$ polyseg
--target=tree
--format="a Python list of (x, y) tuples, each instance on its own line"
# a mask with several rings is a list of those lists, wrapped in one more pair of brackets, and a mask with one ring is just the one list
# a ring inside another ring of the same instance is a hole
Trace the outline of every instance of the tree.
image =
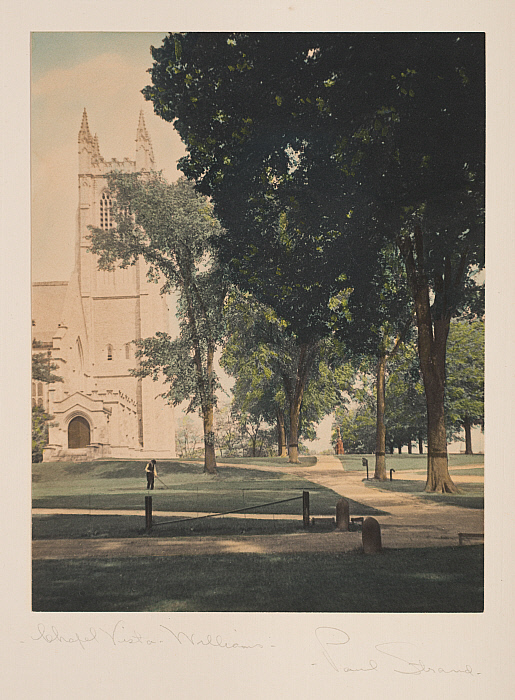
[(139, 365), (134, 375), (140, 377), (150, 376), (156, 381), (162, 374), (170, 387), (164, 395), (174, 406), (189, 399), (188, 413), (198, 408), (202, 414), (205, 450), (204, 471), (216, 474), (214, 414), (218, 381), (214, 368), (214, 353), (224, 336), (225, 329), (222, 312), (228, 287), (223, 268), (219, 264), (208, 241), (219, 226), (207, 201), (196, 193), (191, 185), (183, 179), (174, 184), (168, 184), (159, 173), (151, 173), (145, 176), (114, 172), (107, 175), (108, 186), (113, 196), (113, 216), (117, 225), (110, 230), (92, 229), (91, 251), (99, 255), (99, 269), (112, 269), (115, 264), (127, 268), (141, 256), (148, 265), (148, 277), (155, 281), (164, 279), (161, 294), (176, 290), (179, 295), (177, 316), (180, 320), (180, 336), (175, 339), (160, 331), (154, 337), (136, 340)]
[[(445, 384), (445, 351), (450, 321), (477, 298), (473, 271), (484, 266), (483, 213), (484, 181), (484, 36), (477, 34), (286, 34), (226, 34), (192, 34), (167, 36), (161, 48), (153, 50), (152, 85), (144, 89), (145, 96), (153, 101), (156, 113), (174, 123), (189, 151), (180, 167), (212, 201), (226, 232), (218, 244), (235, 280), (286, 319), (301, 339), (323, 338), (335, 315), (343, 333), (351, 322), (372, 307), (380, 291), (380, 252), (388, 240), (397, 244), (403, 257), (418, 328), (418, 345), (428, 411), (428, 462), (427, 491), (453, 492), (455, 488), (448, 471), (444, 406)], [(332, 314), (329, 302), (344, 289), (350, 290), (349, 303), (355, 313)]]
[[(34, 405), (32, 408), (32, 461), (37, 462), (41, 461), (43, 457), (43, 449), (48, 443), (48, 423), (54, 416), (47, 414), (42, 405)], [(36, 382), (51, 383), (58, 382), (62, 382), (63, 378), (53, 373), (58, 368), (57, 364), (51, 362), (51, 354), (49, 353), (37, 353), (32, 355), (32, 380)]]
[(338, 408), (335, 413), (335, 421), (333, 425), (332, 441), (335, 445), (337, 438), (337, 429), (339, 428), (344, 449), (346, 453), (368, 454), (373, 453), (375, 447), (376, 437), (376, 419), (373, 401), (369, 401), (349, 410), (343, 407)]
[(198, 448), (201, 437), (198, 433), (193, 421), (188, 415), (183, 415), (178, 423), (178, 426), (176, 430), (176, 442), (180, 457), (195, 457), (199, 451)]
[(342, 393), (351, 383), (351, 369), (342, 356), (341, 350), (328, 341), (302, 343), (292, 334), (287, 332), (287, 324), (276, 316), (273, 311), (246, 294), (233, 298), (230, 315), (231, 336), (224, 350), (221, 362), (225, 370), (237, 377), (234, 394), (243, 412), (253, 410), (256, 417), (259, 413), (266, 422), (271, 423), (277, 418), (279, 446), (279, 454), (283, 457), (284, 433), (287, 427), (289, 433), (289, 452), (290, 462), (298, 462), (298, 441), (301, 435), (314, 439), (315, 433), (313, 426), (343, 401)]
[(465, 433), (465, 454), (472, 454), (471, 428), (475, 425), (483, 425), (484, 417), (484, 355), (485, 347), (484, 322), (478, 319), (453, 321), (450, 326), (447, 357), (446, 405), (450, 431), (455, 434), (462, 428)]
[(417, 352), (416, 339), (405, 342), (391, 361), (386, 387), (386, 420), (387, 440), (391, 450), (395, 447), (399, 448), (406, 444), (410, 454), (412, 441), (418, 442), (419, 452), (423, 453), (423, 442), (427, 437), (427, 411), (423, 384)]
[(37, 353), (32, 355), (32, 379), (35, 381), (40, 381), (46, 383), (62, 382), (63, 378), (52, 373), (58, 368), (58, 365), (52, 362), (50, 353)]

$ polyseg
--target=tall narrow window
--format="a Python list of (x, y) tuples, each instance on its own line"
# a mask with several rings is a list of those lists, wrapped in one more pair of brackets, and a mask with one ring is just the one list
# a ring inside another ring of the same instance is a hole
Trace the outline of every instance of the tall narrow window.
[(113, 222), (111, 216), (112, 202), (110, 194), (108, 191), (104, 190), (102, 193), (100, 201), (100, 228), (107, 230), (113, 227)]
[(125, 353), (126, 359), (130, 359), (130, 345), (128, 342), (125, 346)]
[(112, 345), (108, 345), (107, 348), (107, 360), (110, 361), (113, 359), (113, 349)]

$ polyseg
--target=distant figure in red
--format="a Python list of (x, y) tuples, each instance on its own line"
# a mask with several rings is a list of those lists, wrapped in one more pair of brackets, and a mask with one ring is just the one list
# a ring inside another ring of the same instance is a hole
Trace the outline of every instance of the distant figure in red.
[(154, 490), (154, 479), (157, 474), (156, 461), (153, 459), (146, 465), (145, 470), (147, 477), (147, 489)]
[(335, 450), (337, 455), (343, 455), (344, 453), (343, 441), (342, 441), (340, 432), (340, 428), (338, 426), (338, 437)]

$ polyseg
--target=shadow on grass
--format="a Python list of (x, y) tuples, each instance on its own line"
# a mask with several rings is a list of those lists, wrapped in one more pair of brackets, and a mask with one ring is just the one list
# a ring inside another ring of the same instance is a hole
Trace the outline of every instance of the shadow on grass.
[(464, 508), (477, 509), (484, 509), (484, 493), (483, 484), (477, 483), (460, 483), (459, 488), (460, 492), (456, 494), (449, 494), (427, 493), (424, 491), (425, 487), (424, 481), (418, 480), (409, 480), (395, 479), (392, 481), (379, 481), (373, 480), (365, 481), (367, 487), (390, 492), (412, 494), (423, 499), (432, 501), (439, 504), (456, 506)]
[[(274, 519), (274, 513), (300, 515), (302, 507), (293, 503), (282, 504), (276, 508), (272, 506), (262, 506), (255, 510), (233, 517), (196, 518), (196, 512), (192, 510), (190, 519), (184, 519), (184, 516), (154, 516), (153, 521), (155, 526), (150, 536), (164, 537), (210, 535), (269, 534), (291, 533), (302, 530), (302, 520)], [(75, 515), (70, 514), (34, 515), (32, 519), (32, 539), (131, 538), (145, 535), (145, 518), (143, 509), (141, 515), (96, 515), (92, 514)], [(385, 512), (349, 499), (349, 515), (375, 516), (385, 514)], [(335, 505), (329, 505), (321, 501), (311, 512), (311, 517), (324, 516), (335, 516)], [(266, 519), (256, 519), (251, 515), (257, 512), (270, 516)], [(295, 505), (295, 509), (288, 511), (285, 507)]]
[(33, 563), (33, 611), (134, 612), (143, 611), (274, 612), (481, 612), (483, 608), (483, 547), (474, 545), (459, 547), (385, 550), (381, 555), (367, 556), (360, 553), (330, 554), (241, 554), (190, 556), (37, 561)]
[[(288, 478), (263, 479), (263, 473), (259, 471), (260, 480), (191, 482), (174, 485), (166, 489), (158, 486), (152, 493), (154, 511), (218, 513), (231, 511), (251, 506), (257, 506), (252, 512), (262, 514), (302, 514), (302, 491), (309, 490), (312, 515), (334, 515), (337, 501), (342, 497), (332, 490), (302, 479)], [(81, 486), (77, 492), (43, 493), (33, 490), (33, 507), (53, 509), (122, 510), (138, 510), (144, 513), (145, 496), (150, 494), (142, 484), (137, 491), (131, 481), (124, 483), (116, 482), (111, 491), (98, 489), (98, 481)], [(350, 506), (352, 515), (378, 515), (383, 511), (351, 501)], [(274, 503), (288, 498), (297, 499), (275, 505)]]

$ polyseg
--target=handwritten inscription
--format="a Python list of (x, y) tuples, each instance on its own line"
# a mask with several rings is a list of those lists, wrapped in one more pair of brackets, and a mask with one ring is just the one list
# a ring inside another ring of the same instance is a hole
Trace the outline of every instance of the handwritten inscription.
[(110, 628), (100, 628), (90, 627), (87, 633), (82, 635), (75, 633), (70, 634), (62, 633), (55, 625), (47, 626), (41, 623), (37, 627), (37, 634), (33, 635), (30, 639), (51, 644), (79, 645), (84, 650), (89, 643), (107, 642), (115, 646), (139, 644), (149, 646), (159, 644), (174, 643), (194, 647), (215, 647), (221, 649), (262, 649), (263, 645), (259, 643), (242, 643), (226, 639), (221, 635), (206, 634), (202, 635), (175, 630), (164, 625), (159, 625), (160, 630), (155, 636), (145, 635), (136, 629), (127, 625), (123, 621), (119, 621)]
[[(383, 672), (414, 676), (443, 675), (459, 675), (467, 678), (481, 675), (469, 665), (454, 665), (451, 660), (445, 660), (445, 664), (429, 662), (421, 657), (416, 645), (409, 643), (380, 643), (363, 648), (352, 642), (350, 635), (341, 628), (320, 625), (314, 631), (316, 647), (328, 666), (335, 672), (372, 675)], [(83, 633), (61, 631), (57, 626), (40, 623), (31, 639), (35, 642), (51, 645), (69, 645), (85, 650), (89, 647), (101, 644), (120, 648), (135, 645), (160, 645), (193, 649), (202, 647), (234, 652), (240, 650), (246, 652), (268, 648), (272, 649), (274, 645), (252, 641), (227, 638), (220, 634), (189, 632), (159, 623), (154, 634), (143, 633), (123, 620), (119, 620), (112, 626), (90, 627)]]
[(388, 670), (400, 674), (418, 676), (429, 674), (454, 674), (468, 676), (476, 676), (481, 674), (474, 671), (469, 664), (462, 667), (453, 667), (453, 665), (429, 664), (417, 657), (417, 646), (410, 643), (381, 643), (373, 646), (376, 658), (367, 658), (361, 663), (357, 664), (349, 662), (350, 653), (352, 649), (352, 656), (354, 660), (356, 650), (352, 648), (350, 635), (341, 629), (333, 627), (318, 627), (315, 631), (315, 637), (326, 661), (336, 672), (353, 673), (367, 673)]

